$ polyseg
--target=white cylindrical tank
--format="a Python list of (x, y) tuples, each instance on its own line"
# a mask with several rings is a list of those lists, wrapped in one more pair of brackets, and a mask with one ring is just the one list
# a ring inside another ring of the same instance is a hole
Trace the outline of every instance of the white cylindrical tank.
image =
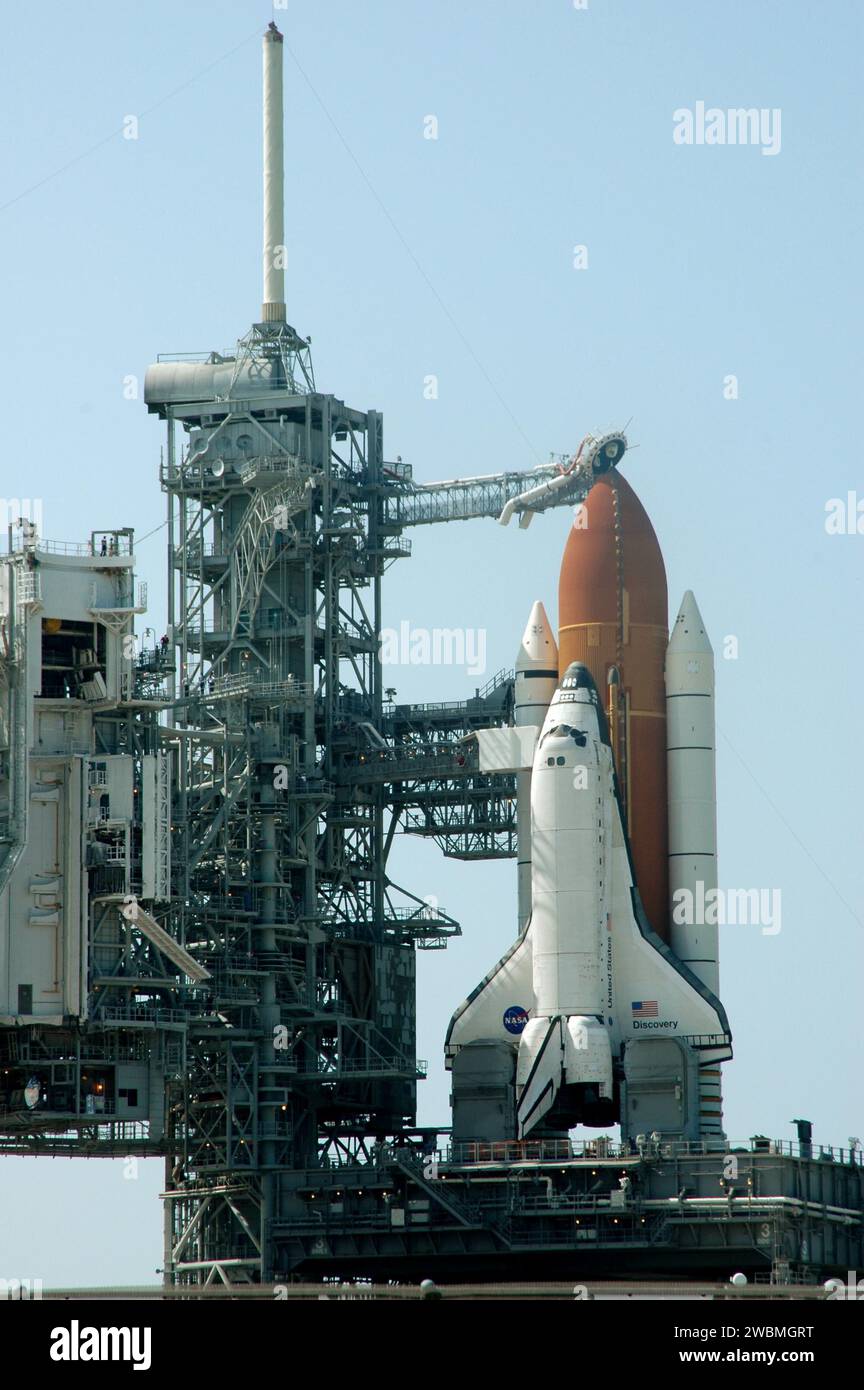
[(284, 161), (283, 138), (283, 36), (271, 21), (263, 40), (263, 293), (262, 320), (266, 322), (285, 322), (284, 261)]
[(667, 762), (671, 946), (679, 957), (716, 996), (719, 990), (717, 925), (704, 923), (706, 895), (717, 887), (715, 734), (713, 651), (692, 591), (686, 593), (671, 633), (666, 656)]
[[(712, 922), (706, 922), (706, 896), (717, 888), (716, 787), (715, 754), (715, 685), (713, 651), (692, 591), (686, 592), (670, 636), (665, 665), (667, 724), (667, 783), (669, 843), (670, 940), (674, 952), (715, 995), (719, 995), (718, 931), (715, 911)], [(717, 1065), (699, 1068), (700, 1130), (705, 1139), (722, 1140), (721, 1070)]]
[[(537, 601), (533, 605), (521, 642), (515, 665), (514, 724), (523, 727), (533, 725), (541, 729), (558, 681), (558, 648), (542, 602)], [(521, 933), (531, 913), (531, 771), (517, 773), (517, 873), (518, 927)]]

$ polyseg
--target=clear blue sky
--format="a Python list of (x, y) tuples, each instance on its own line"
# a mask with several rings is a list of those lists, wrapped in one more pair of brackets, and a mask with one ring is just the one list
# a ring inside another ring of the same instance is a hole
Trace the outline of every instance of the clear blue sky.
[[(804, 0), (591, 0), (583, 13), (568, 0), (294, 1), (274, 15), (286, 34), (288, 318), (312, 339), (318, 385), (358, 407), (384, 410), (387, 453), (410, 461), (421, 480), (525, 467), (575, 446), (587, 429), (632, 421), (626, 471), (651, 515), (667, 560), (672, 615), (685, 588), (694, 589), (718, 654), (726, 634), (738, 636), (739, 659), (718, 662), (720, 880), (725, 886), (781, 888), (784, 921), (778, 937), (739, 927), (721, 931), (721, 990), (736, 1037), (736, 1060), (724, 1070), (727, 1133), (789, 1136), (792, 1117), (811, 1117), (818, 1141), (842, 1143), (861, 1130), (862, 853), (861, 622), (864, 536), (826, 536), (825, 502), (864, 485), (858, 460), (861, 296), (860, 5), (850, 0), (816, 6)], [(122, 387), (160, 352), (228, 348), (259, 314), (260, 35), (272, 11), (257, 0), (155, 0), (133, 7), (93, 0), (85, 6), (4, 5), (0, 111), (4, 131), (0, 225), (5, 493), (41, 497), (49, 538), (81, 539), (94, 527), (134, 525), (141, 537), (165, 520), (156, 474), (162, 429)], [(161, 1262), (160, 1163), (142, 1164), (136, 1183), (116, 1163), (0, 1160), (0, 1274), (78, 1283), (146, 1280)], [(527, 534), (483, 521), (415, 532), (413, 560), (400, 562), (385, 588), (386, 622), (486, 630), (488, 674), (511, 663), (532, 601), (541, 597), (555, 617), (558, 566), (569, 521), (566, 511), (537, 520)], [(446, 862), (433, 847), (400, 842), (394, 875), (459, 918), (465, 934), (445, 952), (420, 956), (420, 1054), (431, 1061), (420, 1117), (449, 1122), (441, 1049), (448, 1016), (514, 937), (515, 866)], [(781, 108), (782, 150), (773, 158), (752, 147), (674, 145), (672, 111), (707, 106)], [(478, 682), (460, 670), (408, 667), (391, 673), (401, 699), (464, 698)], [(140, 576), (150, 581), (151, 625), (164, 625), (164, 531), (141, 544)], [(588, 246), (588, 270), (572, 269), (573, 245)], [(125, 116), (139, 116), (139, 140), (121, 138)], [(739, 377), (739, 399), (723, 399), (726, 375)], [(423, 139), (425, 116), (438, 117), (438, 141)], [(423, 399), (427, 375), (439, 376), (439, 399)]]

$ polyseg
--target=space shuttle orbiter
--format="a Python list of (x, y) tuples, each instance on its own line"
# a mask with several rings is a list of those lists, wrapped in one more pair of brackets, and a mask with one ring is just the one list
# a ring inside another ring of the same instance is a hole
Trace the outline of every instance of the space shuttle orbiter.
[[(635, 877), (606, 715), (588, 666), (574, 661), (557, 680), (557, 651), (541, 604), (534, 604), (517, 662), (515, 727), (479, 731), (481, 770), (516, 772), (519, 804), (520, 911), (530, 882), (530, 913), (517, 941), (454, 1014), (445, 1040), (448, 1067), (463, 1049), (478, 1044), (503, 1044), (515, 1052), (515, 1135), (520, 1140), (540, 1126), (559, 1132), (575, 1125), (607, 1126), (619, 1119), (621, 1089), (636, 1042), (665, 1038), (679, 1039), (698, 1068), (712, 1069), (731, 1055), (729, 1024), (721, 1001), (652, 929), (643, 910)], [(639, 1063), (641, 1083), (645, 1081), (644, 1054)], [(542, 723), (527, 720), (545, 709)]]

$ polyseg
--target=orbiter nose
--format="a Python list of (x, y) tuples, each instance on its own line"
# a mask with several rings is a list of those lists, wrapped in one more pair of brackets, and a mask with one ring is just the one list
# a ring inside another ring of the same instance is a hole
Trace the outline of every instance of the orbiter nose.
[(588, 667), (580, 662), (571, 662), (561, 677), (561, 686), (566, 684), (569, 689), (585, 689), (597, 694), (596, 683)]

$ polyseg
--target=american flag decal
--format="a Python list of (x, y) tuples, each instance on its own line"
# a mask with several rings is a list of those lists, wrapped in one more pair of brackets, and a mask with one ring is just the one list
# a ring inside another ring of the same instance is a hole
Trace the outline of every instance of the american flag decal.
[(632, 1014), (634, 1018), (656, 1018), (658, 1015), (658, 1001), (644, 1000), (642, 1001), (636, 1001), (631, 1003)]

